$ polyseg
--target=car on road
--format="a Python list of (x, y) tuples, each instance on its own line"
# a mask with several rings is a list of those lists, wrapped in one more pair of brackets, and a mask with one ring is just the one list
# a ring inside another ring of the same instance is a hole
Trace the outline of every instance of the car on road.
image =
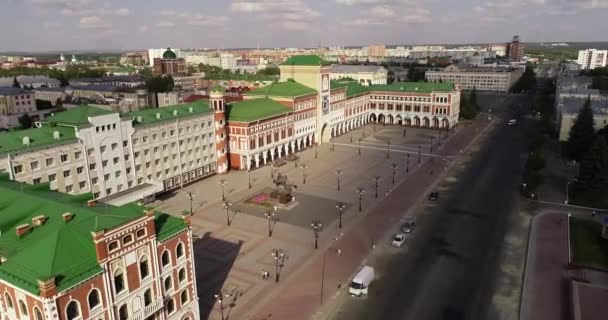
[(439, 197), (439, 192), (431, 192), (428, 196), (428, 200), (433, 201), (437, 200)]
[(515, 125), (517, 124), (517, 120), (516, 119), (512, 119), (508, 121), (508, 125), (511, 126)]
[(408, 221), (403, 224), (400, 229), (402, 233), (410, 233), (414, 231), (416, 227), (416, 223), (413, 221)]
[(400, 233), (396, 235), (393, 238), (391, 245), (395, 247), (401, 247), (405, 241), (405, 234)]

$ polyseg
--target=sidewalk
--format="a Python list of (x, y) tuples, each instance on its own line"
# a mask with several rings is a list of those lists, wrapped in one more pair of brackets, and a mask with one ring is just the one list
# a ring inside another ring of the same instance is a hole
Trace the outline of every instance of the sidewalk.
[[(403, 215), (425, 195), (425, 191), (444, 173), (449, 163), (437, 159), (423, 164), (404, 181), (393, 190), (392, 195), (380, 202), (376, 202), (372, 211), (360, 216), (358, 220), (351, 224), (338, 241), (325, 243), (297, 272), (287, 279), (272, 293), (245, 308), (248, 312), (239, 316), (239, 319), (266, 320), (271, 319), (309, 319), (317, 309), (339, 290), (347, 290), (349, 280), (351, 276), (371, 252), (373, 239), (377, 240), (388, 229), (395, 226)], [(460, 130), (435, 154), (448, 159), (461, 155), (489, 123), (485, 117), (479, 117), (479, 120)], [(415, 180), (416, 184), (406, 183)], [(342, 283), (342, 289), (337, 287)]]

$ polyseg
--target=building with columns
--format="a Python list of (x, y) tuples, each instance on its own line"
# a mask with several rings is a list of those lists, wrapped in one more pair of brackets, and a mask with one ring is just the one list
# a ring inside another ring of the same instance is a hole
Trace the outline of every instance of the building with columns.
[(49, 191), (45, 188), (12, 182), (3, 177), (0, 181), (0, 264), (0, 320), (199, 320), (199, 312), (193, 254), (192, 234), (188, 215), (178, 218), (148, 210), (136, 204), (115, 207), (90, 201), (88, 196), (75, 196)]

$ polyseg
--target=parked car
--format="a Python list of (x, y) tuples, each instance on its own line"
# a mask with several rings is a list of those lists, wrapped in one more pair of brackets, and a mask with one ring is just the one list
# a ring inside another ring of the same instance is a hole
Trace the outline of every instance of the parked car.
[(391, 244), (395, 247), (401, 247), (405, 241), (405, 234), (400, 233), (394, 236)]
[(511, 126), (515, 125), (517, 124), (517, 120), (516, 119), (512, 119), (508, 121), (508, 125)]
[(431, 192), (428, 196), (428, 200), (433, 201), (437, 200), (439, 197), (439, 193), (437, 192)]
[(359, 297), (363, 294), (368, 294), (368, 288), (371, 283), (374, 279), (374, 268), (367, 266), (363, 266), (362, 268), (353, 279), (350, 285), (349, 290), (349, 294)]
[(400, 229), (402, 233), (410, 233), (414, 231), (416, 227), (416, 223), (413, 221), (408, 221), (403, 224)]

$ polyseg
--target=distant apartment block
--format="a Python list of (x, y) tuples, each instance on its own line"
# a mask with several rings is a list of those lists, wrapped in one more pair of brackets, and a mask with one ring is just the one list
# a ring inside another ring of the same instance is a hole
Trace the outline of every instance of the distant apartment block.
[(585, 50), (580, 50), (578, 54), (577, 62), (581, 67), (581, 69), (593, 69), (597, 68), (606, 67), (608, 63), (608, 50), (587, 49)]
[(462, 90), (471, 90), (474, 88), (479, 91), (508, 92), (515, 83), (520, 79), (524, 72), (524, 68), (498, 67), (475, 67), (451, 65), (439, 71), (426, 71), (425, 78), (430, 82), (452, 82), (460, 85)]
[[(59, 80), (51, 78), (44, 76), (31, 76), (21, 75), (16, 77), (17, 80), (21, 87), (22, 88), (34, 88), (46, 87), (51, 88), (56, 87), (60, 87), (61, 83)], [(8, 87), (13, 86), (15, 78), (13, 77), (5, 77), (0, 79), (0, 87)]]
[(517, 61), (521, 61), (523, 58), (525, 49), (525, 45), (524, 44), (520, 42), (520, 39), (518, 35), (514, 36), (511, 42), (506, 45), (506, 51), (508, 60), (513, 62)]
[(155, 75), (164, 75), (181, 77), (186, 76), (187, 71), (186, 69), (185, 58), (179, 58), (175, 52), (168, 48), (163, 54), (161, 58), (154, 58), (154, 67), (153, 71)]
[(330, 76), (331, 80), (336, 80), (350, 78), (363, 85), (387, 84), (388, 71), (383, 66), (365, 65), (331, 65), (331, 72)]

